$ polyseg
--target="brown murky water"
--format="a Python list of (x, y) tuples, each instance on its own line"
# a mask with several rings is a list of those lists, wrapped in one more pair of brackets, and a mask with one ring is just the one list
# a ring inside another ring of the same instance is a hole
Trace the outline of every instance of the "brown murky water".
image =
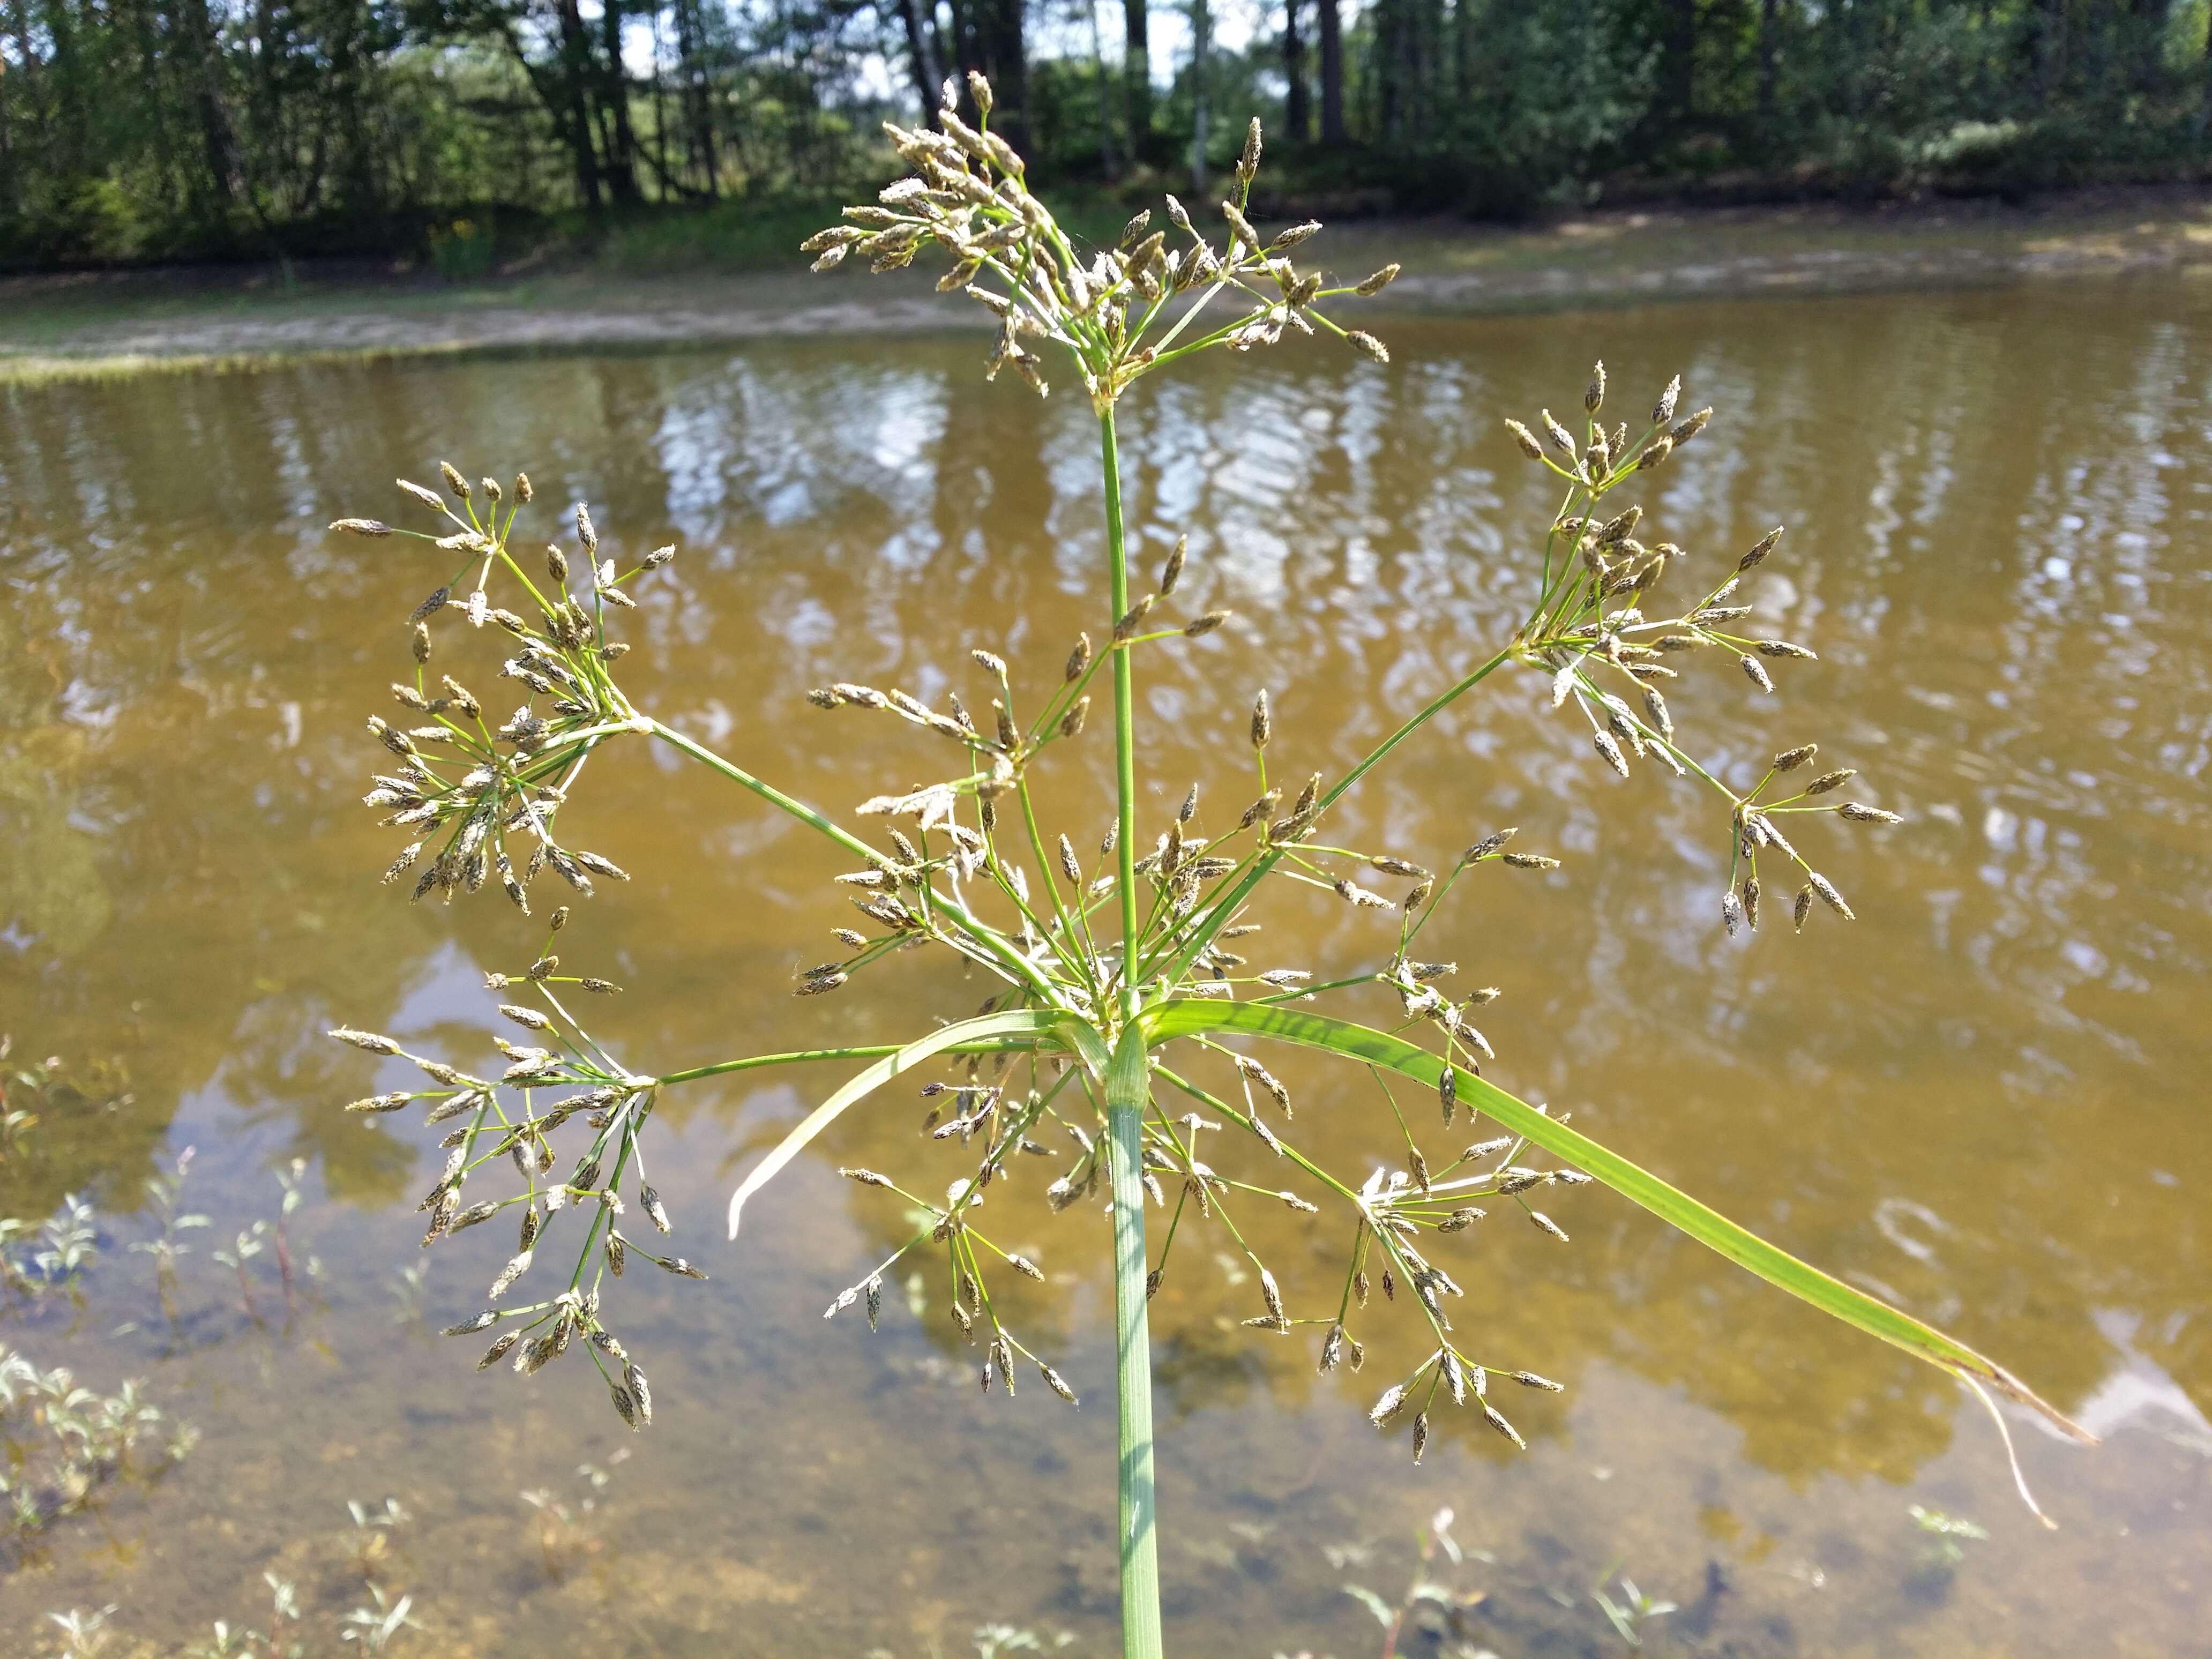
[[(1675, 369), (1723, 417), (1647, 492), (1660, 531), (1716, 566), (1778, 519), (1787, 556), (1762, 588), (1775, 622), (1824, 653), (1757, 699), (1724, 663), (1672, 693), (1678, 720), (1717, 770), (1814, 737), (1906, 816), (1886, 837), (1819, 836), (1819, 859), (1863, 919), (1731, 943), (1713, 925), (1725, 827), (1709, 796), (1601, 771), (1532, 678), (1478, 696), (1355, 799), (1345, 835), (1444, 856), (1505, 822), (1567, 866), (1553, 876), (1473, 884), (1440, 923), (1438, 949), (1506, 993), (1487, 1024), (1498, 1076), (1715, 1203), (1723, 1212), (1942, 1322), (2106, 1437), (2100, 1450), (2061, 1445), (2022, 1420), (2024, 1462), (2062, 1531), (2039, 1530), (2013, 1498), (1994, 1431), (1941, 1376), (1831, 1326), (1596, 1188), (1555, 1207), (1570, 1247), (1496, 1220), (1456, 1257), (1465, 1326), (1505, 1361), (1565, 1381), (1510, 1403), (1532, 1448), (1458, 1419), (1417, 1468), (1363, 1414), (1418, 1349), (1402, 1307), (1364, 1330), (1376, 1351), (1364, 1377), (1316, 1379), (1313, 1341), (1237, 1328), (1258, 1298), (1210, 1239), (1186, 1255), (1158, 1304), (1165, 1574), (1176, 1650), (1191, 1656), (1376, 1652), (1382, 1634), (1346, 1583), (1395, 1593), (1413, 1530), (1440, 1504), (1475, 1553), (1457, 1572), (1479, 1643), (1505, 1656), (1617, 1650), (1589, 1591), (1622, 1572), (1682, 1608), (1644, 1627), (1656, 1653), (2073, 1655), (2212, 1652), (2212, 319), (2201, 284), (1765, 303), (1392, 330), (1400, 361), (1386, 372), (1313, 349), (1217, 362), (1137, 397), (1124, 420), (1133, 520), (1155, 557), (1190, 533), (1196, 603), (1235, 608), (1241, 620), (1146, 663), (1146, 766), (1164, 812), (1194, 776), (1237, 796), (1243, 710), (1273, 689), (1279, 766), (1336, 769), (1510, 629), (1547, 495), (1496, 419), (1572, 400), (1601, 352), (1631, 405)], [(428, 1333), (477, 1307), (501, 1249), (472, 1233), (431, 1256), (416, 1313), (398, 1293), (434, 1151), (409, 1121), (342, 1115), (376, 1075), (314, 1034), (338, 1019), (482, 1058), (491, 1000), (478, 975), (518, 965), (536, 939), (492, 902), (415, 908), (374, 881), (391, 846), (356, 801), (374, 755), (359, 728), (404, 659), (399, 619), (441, 573), (404, 544), (339, 543), (320, 526), (342, 512), (394, 512), (393, 475), (529, 467), (543, 501), (589, 498), (611, 542), (684, 553), (632, 629), (631, 695), (793, 790), (840, 811), (929, 767), (899, 726), (802, 701), (834, 677), (937, 694), (989, 642), (1048, 684), (1080, 626), (1094, 625), (1093, 430), (1079, 403), (982, 386), (971, 339), (759, 344), (739, 352), (317, 370), (0, 392), (0, 1025), (18, 1058), (127, 1067), (127, 1102), (51, 1114), (28, 1152), (0, 1166), (0, 1213), (94, 1194), (105, 1216), (82, 1308), (0, 1318), (0, 1340), (111, 1387), (127, 1374), (203, 1432), (167, 1476), (12, 1549), (0, 1582), (0, 1652), (41, 1651), (47, 1609), (118, 1603), (122, 1643), (182, 1642), (213, 1620), (265, 1621), (263, 1572), (298, 1583), (317, 1649), (365, 1595), (345, 1500), (398, 1498), (411, 1516), (371, 1566), (422, 1632), (393, 1651), (834, 1656), (970, 1651), (968, 1632), (999, 1620), (1110, 1650), (1113, 1417), (1103, 1230), (1094, 1215), (1006, 1205), (1005, 1243), (1030, 1249), (1052, 1275), (1006, 1291), (1029, 1337), (1083, 1390), (1079, 1413), (1029, 1387), (1012, 1402), (974, 1388), (970, 1354), (896, 1305), (876, 1337), (818, 1310), (901, 1235), (896, 1208), (836, 1180), (862, 1157), (937, 1183), (964, 1166), (914, 1136), (903, 1091), (851, 1115), (722, 1243), (721, 1201), (738, 1169), (830, 1084), (823, 1074), (719, 1080), (672, 1095), (660, 1115), (658, 1174), (682, 1247), (715, 1276), (624, 1283), (621, 1327), (656, 1378), (659, 1425), (633, 1439), (574, 1359), (526, 1383)], [(591, 903), (563, 942), (571, 962), (633, 988), (603, 1024), (639, 1069), (667, 1070), (766, 1048), (908, 1034), (981, 994), (921, 956), (832, 999), (793, 1002), (788, 979), (824, 955), (834, 866), (749, 798), (639, 744), (611, 752), (569, 812), (582, 841), (637, 873)], [(259, 1322), (208, 1252), (256, 1217), (274, 1217), (273, 1169), (312, 1159), (309, 1202), (289, 1222), (303, 1289), (289, 1319), (266, 1255), (253, 1261)], [(184, 1261), (178, 1321), (163, 1320), (139, 1192), (157, 1161), (197, 1148), (187, 1203), (216, 1223)], [(1382, 959), (1384, 932), (1294, 892), (1271, 901), (1270, 957), (1353, 969)], [(1277, 1211), (1241, 1217), (1295, 1301), (1334, 1301), (1343, 1228)], [(1356, 1082), (1280, 1067), (1310, 1104), (1298, 1128), (1340, 1165), (1388, 1144)], [(1915, 1504), (1981, 1523), (1947, 1569), (1906, 1512)], [(1056, 799), (1095, 834), (1109, 743)], [(551, 1522), (519, 1495), (550, 1490), (575, 1519)]]

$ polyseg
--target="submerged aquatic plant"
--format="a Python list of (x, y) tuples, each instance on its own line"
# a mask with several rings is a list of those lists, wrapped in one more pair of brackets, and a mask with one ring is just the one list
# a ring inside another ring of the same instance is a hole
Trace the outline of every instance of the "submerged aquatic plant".
[(109, 1485), (127, 1474), (150, 1480), (190, 1451), (196, 1437), (191, 1430), (171, 1425), (137, 1380), (125, 1380), (112, 1396), (83, 1386), (67, 1367), (41, 1368), (23, 1353), (0, 1342), (0, 1547), (13, 1545), (49, 1527), (58, 1517), (81, 1512)]
[[(1477, 1645), (1468, 1617), (1487, 1600), (1486, 1591), (1462, 1592), (1451, 1581), (1468, 1554), (1451, 1534), (1455, 1511), (1448, 1506), (1438, 1510), (1416, 1536), (1416, 1565), (1404, 1595), (1395, 1602), (1363, 1584), (1346, 1583), (1342, 1591), (1364, 1606), (1383, 1631), (1378, 1659), (1397, 1659), (1408, 1631), (1418, 1632), (1441, 1659), (1478, 1659), (1486, 1650)], [(1331, 1563), (1369, 1553), (1363, 1547), (1329, 1551)]]
[[(804, 823), (844, 854), (838, 956), (800, 974), (794, 995), (831, 994), (895, 952), (933, 947), (994, 984), (974, 1013), (902, 1040), (752, 1056), (657, 1075), (632, 1070), (582, 1012), (620, 988), (568, 961), (567, 908), (551, 909), (534, 955), (490, 977), (511, 1026), (495, 1064), (471, 1072), (372, 1031), (331, 1033), (368, 1054), (410, 1061), (428, 1080), (355, 1101), (356, 1113), (422, 1109), (447, 1156), (422, 1202), (428, 1244), (503, 1217), (517, 1231), (479, 1313), (449, 1333), (494, 1336), (478, 1364), (532, 1373), (577, 1347), (592, 1358), (626, 1423), (652, 1421), (650, 1384), (609, 1323), (611, 1284), (635, 1261), (703, 1279), (690, 1260), (650, 1247), (672, 1224), (646, 1171), (647, 1130), (662, 1092), (696, 1079), (811, 1062), (866, 1062), (748, 1173), (729, 1205), (732, 1237), (747, 1201), (843, 1112), (900, 1076), (924, 1073), (925, 1128), (959, 1170), (938, 1198), (862, 1167), (842, 1171), (920, 1218), (899, 1249), (860, 1273), (829, 1309), (879, 1317), (886, 1276), (908, 1256), (938, 1258), (952, 1292), (941, 1311), (979, 1352), (978, 1383), (1012, 1393), (1030, 1375), (1071, 1401), (1074, 1386), (1006, 1325), (993, 1281), (1043, 1272), (985, 1230), (983, 1194), (1033, 1157), (1067, 1156), (1042, 1191), (1054, 1212), (1108, 1198), (1115, 1286), (1124, 1653), (1160, 1653), (1147, 1308), (1185, 1225), (1214, 1225), (1252, 1268), (1255, 1329), (1316, 1335), (1321, 1370), (1361, 1366), (1371, 1287), (1427, 1332), (1425, 1358), (1382, 1388), (1370, 1413), (1378, 1426), (1404, 1420), (1418, 1461), (1437, 1410), (1463, 1407), (1521, 1444), (1492, 1383), (1553, 1392), (1559, 1386), (1452, 1324), (1453, 1252), (1492, 1207), (1564, 1243), (1567, 1232), (1540, 1202), (1598, 1181), (1793, 1295), (1954, 1374), (2070, 1424), (1993, 1362), (1907, 1315), (1801, 1262), (1484, 1077), (1493, 1051), (1476, 1021), (1494, 988), (1451, 988), (1458, 967), (1423, 955), (1423, 934), (1453, 895), (1559, 862), (1496, 828), (1448, 856), (1345, 842), (1329, 814), (1378, 763), (1496, 672), (1529, 669), (1587, 725), (1598, 763), (1623, 775), (1648, 761), (1716, 791), (1732, 871), (1718, 908), (1729, 932), (1759, 927), (1765, 878), (1802, 929), (1816, 901), (1848, 921), (1852, 909), (1796, 843), (1812, 820), (1877, 824), (1893, 815), (1834, 796), (1851, 773), (1814, 769), (1812, 743), (1785, 750), (1747, 793), (1702, 767), (1674, 726), (1663, 686), (1698, 658), (1724, 657), (1760, 696), (1806, 647), (1743, 635), (1742, 586), (1777, 550), (1779, 529), (1717, 567), (1666, 540), (1641, 541), (1643, 507), (1617, 502), (1707, 424), (1670, 383), (1639, 421), (1606, 427), (1601, 366), (1574, 422), (1507, 423), (1514, 442), (1557, 478), (1562, 498), (1542, 549), (1528, 554), (1528, 611), (1516, 631), (1340, 776), (1270, 779), (1273, 711), (1261, 688), (1220, 775), (1194, 785), (1166, 823), (1139, 824), (1134, 679), (1139, 656), (1218, 629), (1221, 611), (1172, 618), (1186, 549), (1179, 541), (1149, 592), (1132, 591), (1120, 488), (1115, 405), (1131, 385), (1195, 353), (1324, 332), (1382, 362), (1388, 349), (1328, 311), (1382, 289), (1398, 268), (1335, 286), (1292, 258), (1318, 225), (1262, 235), (1245, 216), (1261, 147), (1255, 123), (1214, 240), (1171, 198), (1163, 228), (1140, 213), (1114, 247), (1082, 252), (1024, 183), (1023, 160), (988, 129), (989, 88), (975, 80), (975, 128), (946, 106), (936, 131), (887, 130), (914, 173), (808, 242), (820, 268), (857, 258), (896, 270), (934, 246), (953, 261), (939, 287), (965, 291), (1000, 320), (988, 373), (1010, 368), (1042, 397), (1064, 364), (1097, 419), (1106, 550), (1096, 627), (1039, 675), (1020, 674), (987, 641), (971, 650), (981, 708), (842, 681), (811, 694), (825, 716), (897, 719), (934, 748), (929, 782), (859, 802), (866, 838), (634, 705), (620, 684), (620, 616), (677, 552), (665, 547), (621, 569), (580, 503), (571, 540), (526, 556), (516, 538), (530, 482), (400, 485), (436, 522), (425, 532), (351, 518), (336, 529), (431, 542), (450, 568), (408, 620), (415, 672), (392, 689), (401, 714), (368, 723), (389, 758), (365, 799), (407, 837), (384, 878), (447, 901), (492, 886), (526, 915), (550, 870), (567, 899), (628, 878), (613, 859), (567, 840), (560, 816), (600, 747), (633, 736), (665, 744)], [(1379, 1094), (1389, 1165), (1364, 1176), (1329, 1171), (1298, 1147), (1291, 1091), (1261, 1058), (1270, 1045), (1318, 1050), (1356, 1065)], [(1252, 958), (1264, 884), (1320, 887), (1372, 919), (1388, 962), (1353, 974)], [(1295, 1310), (1235, 1219), (1249, 1203), (1314, 1211), (1327, 1202), (1349, 1223), (1342, 1287), (1334, 1304)], [(1093, 696), (1111, 702), (1115, 816), (1105, 824), (1048, 825), (1031, 787), (1050, 756), (1092, 733)], [(1378, 983), (1396, 994), (1404, 1024), (1389, 1032), (1313, 1011), (1320, 996)], [(520, 703), (504, 716), (447, 668), (447, 657), (482, 641)], [(549, 1291), (511, 1304), (556, 1243), (568, 1243)], [(1167, 1212), (1156, 1249), (1147, 1241), (1146, 1204)], [(474, 1197), (509, 1162), (514, 1189)]]

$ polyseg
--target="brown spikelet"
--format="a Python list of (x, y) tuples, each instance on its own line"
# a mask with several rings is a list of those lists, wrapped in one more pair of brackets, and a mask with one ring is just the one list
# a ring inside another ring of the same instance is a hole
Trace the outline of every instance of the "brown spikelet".
[(1158, 590), (1163, 598), (1173, 594), (1184, 568), (1188, 548), (1188, 535), (1179, 537), (1163, 568)]
[(1808, 889), (1846, 921), (1856, 921), (1855, 913), (1832, 884), (1823, 876), (1816, 872), (1808, 872)]
[(1737, 568), (1740, 573), (1751, 570), (1763, 562), (1772, 551), (1784, 532), (1784, 527), (1778, 526), (1762, 537), (1739, 561)]

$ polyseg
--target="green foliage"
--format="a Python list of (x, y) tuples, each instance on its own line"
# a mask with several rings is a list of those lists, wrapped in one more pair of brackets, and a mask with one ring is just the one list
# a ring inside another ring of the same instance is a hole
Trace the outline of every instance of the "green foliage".
[(492, 228), (464, 217), (431, 233), (430, 243), (432, 264), (441, 276), (455, 280), (480, 277), (490, 273), (496, 262), (497, 240)]
[(608, 270), (641, 274), (698, 269), (738, 270), (787, 269), (792, 248), (836, 207), (838, 197), (764, 191), (739, 198), (623, 218), (611, 223), (599, 238), (595, 257)]
[[(975, 66), (1022, 38), (1020, 6), (977, 0), (958, 39), (950, 7), (914, 0), (928, 63), (915, 64), (900, 5), (828, 0), (768, 9), (727, 0), (617, 0), (612, 15), (631, 29), (627, 56), (611, 48), (605, 22), (514, 0), (311, 0), (272, 10), (229, 0), (0, 1), (0, 264), (387, 252), (462, 280), (584, 239), (623, 270), (759, 264), (804, 202), (887, 173), (880, 118), (908, 118), (922, 74)], [(1620, 0), (1373, 0), (1343, 6), (1342, 143), (1288, 132), (1278, 194), (1291, 205), (1357, 190), (1399, 210), (1509, 217), (1604, 195), (1668, 191), (1864, 196), (1925, 188), (2012, 191), (2104, 179), (2188, 176), (2205, 166), (2212, 95), (2203, 5), (2051, 7), (2039, 0), (1886, 0), (1881, 5)], [(1272, 0), (1244, 48), (1152, 59), (1159, 93), (1134, 120), (1115, 30), (1030, 28), (1021, 111), (1009, 112), (1042, 177), (1097, 184), (1115, 194), (1188, 175), (1200, 109), (1287, 112), (1285, 0)], [(1308, 101), (1322, 105), (1316, 7), (1297, 0)], [(1234, 161), (1236, 123), (1208, 122), (1208, 173)], [(651, 66), (634, 61), (649, 21)]]

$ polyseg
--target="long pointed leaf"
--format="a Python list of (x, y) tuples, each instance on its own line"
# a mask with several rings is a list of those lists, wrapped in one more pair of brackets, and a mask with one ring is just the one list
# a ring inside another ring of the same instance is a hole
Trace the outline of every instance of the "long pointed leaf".
[(1020, 1046), (1050, 1032), (1066, 1016), (1048, 1012), (1016, 1011), (957, 1022), (902, 1048), (865, 1068), (802, 1120), (747, 1176), (732, 1195), (728, 1212), (728, 1237), (737, 1237), (744, 1204), (847, 1109), (896, 1075), (946, 1051), (983, 1052)]
[[(1630, 1161), (1480, 1079), (1462, 1074), (1456, 1079), (1460, 1101), (1604, 1183), (1723, 1255), (1804, 1302), (1916, 1356), (2024, 1403), (2079, 1440), (2094, 1442), (2094, 1437), (1990, 1359), (1901, 1310), (1851, 1287), (1773, 1246)], [(1231, 1030), (1321, 1049), (1392, 1070), (1433, 1089), (1445, 1064), (1437, 1055), (1400, 1038), (1352, 1023), (1276, 1006), (1177, 999), (1160, 1005), (1143, 1016), (1147, 1034), (1155, 1045), (1177, 1037)]]

